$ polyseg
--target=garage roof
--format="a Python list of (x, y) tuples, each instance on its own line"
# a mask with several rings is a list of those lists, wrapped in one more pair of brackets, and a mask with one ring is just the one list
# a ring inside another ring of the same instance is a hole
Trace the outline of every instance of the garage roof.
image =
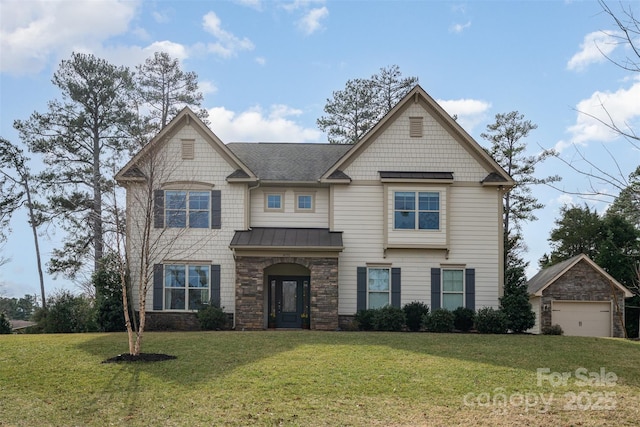
[(541, 270), (532, 278), (527, 283), (529, 295), (542, 296), (543, 289), (544, 290), (579, 262), (584, 260), (590, 265), (599, 273), (625, 293), (625, 297), (630, 297), (634, 295), (624, 286), (607, 273), (585, 254), (581, 254)]

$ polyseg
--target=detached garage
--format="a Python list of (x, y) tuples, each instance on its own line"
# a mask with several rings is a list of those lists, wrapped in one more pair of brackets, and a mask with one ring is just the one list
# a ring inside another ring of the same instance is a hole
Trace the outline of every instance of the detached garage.
[(557, 324), (561, 326), (565, 335), (574, 336), (615, 337), (624, 337), (624, 298), (632, 296), (631, 292), (613, 278), (587, 256), (582, 254), (540, 271), (528, 282), (530, 301), (536, 316), (536, 324), (530, 332), (541, 333), (544, 328)]

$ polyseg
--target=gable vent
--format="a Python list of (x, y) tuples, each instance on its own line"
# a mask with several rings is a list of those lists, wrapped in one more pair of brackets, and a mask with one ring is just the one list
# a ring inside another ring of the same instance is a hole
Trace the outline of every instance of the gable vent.
[(422, 137), (423, 135), (423, 117), (410, 117), (409, 120), (409, 129), (410, 137)]
[(195, 141), (193, 140), (182, 140), (182, 159), (185, 160), (193, 160), (194, 158), (194, 151)]

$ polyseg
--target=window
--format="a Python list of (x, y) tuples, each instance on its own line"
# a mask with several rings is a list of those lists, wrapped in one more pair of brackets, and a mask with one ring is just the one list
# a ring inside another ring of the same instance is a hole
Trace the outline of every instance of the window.
[(296, 194), (296, 212), (314, 212), (314, 198), (312, 194)]
[(390, 304), (390, 268), (368, 268), (367, 275), (367, 288), (368, 298), (367, 309), (373, 309), (383, 307)]
[(164, 308), (170, 310), (197, 310), (201, 305), (209, 302), (210, 274), (210, 266), (206, 265), (177, 265), (173, 264), (164, 266)]
[(440, 194), (437, 192), (403, 192), (394, 192), (394, 229), (412, 229), (439, 230), (440, 226)]
[(458, 269), (442, 269), (442, 308), (450, 310), (454, 310), (459, 307), (464, 307), (464, 270)]
[(210, 197), (211, 193), (204, 191), (165, 191), (165, 215), (167, 227), (182, 228), (209, 228)]
[(283, 202), (283, 195), (279, 193), (270, 193), (265, 195), (265, 209), (272, 211), (284, 211)]

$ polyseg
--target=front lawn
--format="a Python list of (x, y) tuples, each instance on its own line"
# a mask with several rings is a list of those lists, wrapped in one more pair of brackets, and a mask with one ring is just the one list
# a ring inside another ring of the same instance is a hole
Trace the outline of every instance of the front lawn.
[(357, 425), (636, 425), (640, 415), (640, 341), (552, 336), (401, 333), (375, 333), (290, 331), (243, 332), (146, 333), (142, 351), (175, 355), (178, 359), (152, 363), (102, 364), (103, 360), (127, 351), (126, 334), (22, 335), (0, 336), (0, 426), (53, 425), (57, 426), (154, 425), (172, 426), (227, 425)]

